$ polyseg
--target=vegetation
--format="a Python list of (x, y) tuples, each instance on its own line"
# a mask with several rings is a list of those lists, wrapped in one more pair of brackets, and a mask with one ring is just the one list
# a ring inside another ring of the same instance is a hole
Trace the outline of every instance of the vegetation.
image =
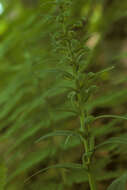
[(1, 85), (0, 102), (1, 110), (0, 119), (1, 123), (0, 134), (0, 151), (1, 155), (0, 168), (0, 190), (35, 190), (33, 189), (42, 190), (75, 190), (79, 189), (92, 190), (126, 190), (127, 172), (126, 164), (127, 144), (127, 132), (126, 125), (127, 121), (126, 104), (126, 83), (127, 51), (126, 40), (127, 4), (126, 0), (122, 2), (115, 0), (110, 1), (106, 0), (85, 1), (81, 0), (35, 0), (22, 0), (18, 1), (14, 0), (0, 0), (0, 7), (1, 21), (0, 30), (1, 39), (0, 52), (0, 61)]

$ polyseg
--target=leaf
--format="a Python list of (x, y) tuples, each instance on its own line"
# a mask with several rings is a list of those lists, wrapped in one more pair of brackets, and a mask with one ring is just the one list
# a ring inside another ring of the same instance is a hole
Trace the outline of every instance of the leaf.
[(67, 130), (57, 130), (59, 131), (52, 132), (45, 135), (39, 138), (36, 142), (40, 142), (42, 140), (46, 139), (50, 137), (57, 136), (76, 136), (81, 139), (81, 136), (77, 133)]
[(107, 72), (115, 68), (116, 67), (112, 66), (108, 68), (107, 68), (96, 73), (98, 75), (103, 74), (101, 73)]
[(13, 143), (11, 147), (10, 145), (10, 149), (9, 147), (7, 151), (6, 150), (6, 155), (21, 145), (21, 147), (24, 142), (25, 144), (24, 140), (25, 141), (29, 138), (35, 135), (37, 132), (38, 131), (40, 130), (45, 123), (46, 126), (46, 122), (44, 120), (37, 125), (34, 126), (36, 127), (31, 127), (31, 131), (30, 128), (27, 128), (25, 132), (26, 133), (24, 133), (16, 140), (14, 144)]
[(113, 137), (115, 138), (110, 138), (110, 139), (96, 146), (95, 149), (97, 149), (104, 146), (104, 145), (113, 144), (126, 144), (127, 146), (127, 138), (121, 137)]
[(18, 176), (24, 172), (25, 172), (33, 167), (37, 164), (45, 159), (50, 155), (52, 148), (51, 146), (50, 148), (43, 150), (42, 149), (38, 151), (30, 153), (30, 154), (26, 156), (28, 157), (25, 157), (25, 159), (21, 161), (22, 162), (18, 165), (20, 166), (17, 166), (15, 171), (11, 173), (12, 174), (8, 177), (7, 182), (8, 183), (13, 180), (16, 176)]
[[(73, 169), (84, 169), (85, 170), (81, 164), (71, 163), (66, 163), (62, 164), (58, 164), (50, 166), (40, 170), (25, 180), (25, 183), (31, 179), (33, 177), (47, 170), (54, 168), (58, 168)], [(87, 173), (87, 170), (86, 171)]]
[(65, 148), (68, 143), (71, 137), (71, 135), (67, 136), (67, 137), (65, 141), (64, 146)]
[(87, 109), (90, 110), (94, 109), (95, 107), (99, 107), (106, 106), (104, 107), (110, 106), (115, 107), (121, 104), (122, 102), (123, 104), (126, 100), (127, 89), (122, 89), (119, 91), (115, 91), (117, 90), (111, 91), (111, 92), (101, 96), (101, 97), (98, 98), (94, 101), (93, 102), (91, 101), (87, 103)]
[(126, 190), (127, 174), (126, 172), (124, 175), (123, 175), (119, 178), (113, 181), (110, 186), (109, 186), (107, 190)]
[(79, 115), (79, 113), (73, 109), (63, 108), (58, 108), (60, 109), (55, 109), (55, 111), (68, 112), (72, 113), (74, 116), (77, 115)]
[(48, 72), (55, 73), (56, 75), (56, 73), (60, 74), (60, 73), (65, 77), (72, 80), (74, 79), (74, 76), (70, 73), (66, 71), (59, 69), (49, 69), (42, 71), (44, 72)]
[(95, 120), (103, 118), (109, 118), (120, 119), (127, 120), (127, 116), (123, 116), (115, 115), (102, 115), (97, 117), (93, 120)]

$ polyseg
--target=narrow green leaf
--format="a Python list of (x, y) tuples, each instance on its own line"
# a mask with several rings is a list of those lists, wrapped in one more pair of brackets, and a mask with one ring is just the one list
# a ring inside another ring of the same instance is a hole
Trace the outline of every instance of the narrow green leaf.
[(90, 110), (94, 109), (96, 107), (101, 106), (99, 107), (105, 106), (105, 107), (109, 106), (116, 107), (122, 103), (124, 103), (126, 100), (127, 89), (120, 89), (122, 90), (117, 91), (119, 90), (113, 90), (108, 93), (103, 95), (95, 100), (96, 101), (91, 101), (87, 103), (87, 109)]
[(97, 117), (93, 120), (95, 120), (103, 118), (109, 118), (120, 119), (127, 120), (127, 116), (123, 116), (113, 115), (102, 115)]
[(67, 137), (65, 141), (64, 146), (65, 148), (68, 143), (71, 137), (71, 135), (67, 136)]
[(65, 112), (69, 112), (73, 114), (74, 115), (79, 115), (79, 113), (73, 109), (63, 108), (59, 108), (61, 109), (54, 109), (57, 111)]
[(43, 71), (46, 72), (56, 73), (60, 74), (61, 73), (62, 74), (66, 77), (70, 79), (74, 79), (74, 78), (72, 74), (66, 71), (59, 69), (48, 69)]
[(114, 69), (116, 67), (112, 66), (108, 68), (107, 68), (96, 73), (98, 75), (103, 74), (101, 73), (107, 72)]
[(16, 148), (23, 144), (24, 142), (25, 141), (29, 138), (36, 134), (36, 132), (40, 130), (40, 127), (41, 129), (44, 124), (46, 125), (46, 121), (43, 120), (43, 121), (39, 123), (39, 124), (34, 127), (33, 128), (32, 126), (30, 131), (28, 127), (25, 132), (26, 133), (24, 133), (18, 138), (14, 144), (11, 144), (13, 145), (9, 148), (8, 149), (6, 152), (6, 155), (12, 151)]
[(113, 137), (115, 138), (110, 138), (110, 139), (96, 146), (95, 149), (97, 149), (106, 145), (111, 144), (126, 144), (127, 146), (127, 138), (121, 137)]
[(18, 176), (24, 172), (25, 172), (30, 169), (37, 164), (45, 159), (50, 155), (52, 148), (51, 146), (50, 148), (43, 150), (42, 149), (38, 151), (30, 153), (25, 159), (23, 159), (19, 165), (20, 166), (17, 166), (15, 171), (13, 171), (9, 177), (8, 176), (7, 183), (8, 183), (12, 180), (17, 176)]
[[(42, 169), (35, 173), (31, 176), (25, 180), (25, 183), (31, 179), (33, 177), (41, 173), (50, 169), (57, 168), (73, 169), (84, 169), (82, 165), (81, 164), (71, 163), (66, 163), (62, 164), (58, 164), (47, 167)], [(87, 170), (86, 171), (87, 173)]]
[(59, 131), (52, 132), (45, 135), (39, 138), (36, 142), (40, 142), (42, 140), (46, 139), (50, 137), (57, 136), (76, 136), (81, 139), (80, 135), (77, 133), (67, 130), (57, 130)]
[(126, 172), (124, 175), (123, 175), (119, 178), (113, 181), (110, 186), (109, 186), (107, 190), (126, 190), (127, 174)]

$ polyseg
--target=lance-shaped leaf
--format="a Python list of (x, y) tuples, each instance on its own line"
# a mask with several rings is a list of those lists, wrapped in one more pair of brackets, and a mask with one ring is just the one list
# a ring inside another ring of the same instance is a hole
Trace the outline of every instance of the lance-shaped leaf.
[(95, 73), (91, 72), (89, 72), (87, 76), (89, 77), (87, 78), (93, 80), (91, 81), (98, 79), (99, 76), (100, 78), (100, 75), (106, 72), (108, 72), (114, 69), (116, 67), (112, 66), (110, 67), (109, 67), (100, 71)]
[[(32, 167), (36, 166), (36, 165), (44, 160), (50, 155), (53, 148), (51, 145), (50, 147), (46, 148), (42, 150), (42, 149), (35, 151), (34, 151), (30, 153), (23, 159), (21, 161), (17, 166), (14, 171), (11, 172), (11, 175), (8, 176), (7, 180), (6, 184), (7, 182), (7, 186), (15, 177), (19, 176), (25, 172), (29, 171)], [(15, 156), (13, 157), (14, 159), (15, 161)]]
[(116, 67), (112, 66), (110, 67), (109, 67), (96, 73), (98, 75), (103, 74), (101, 73), (107, 72), (114, 69)]
[(110, 186), (109, 186), (107, 190), (126, 190), (127, 174), (126, 172), (124, 175), (123, 175), (119, 178), (113, 181)]
[(36, 142), (40, 142), (42, 140), (46, 139), (50, 137), (57, 136), (75, 136), (79, 138), (80, 138), (81, 142), (82, 140), (82, 139), (81, 135), (75, 132), (74, 132), (67, 130), (57, 130), (59, 131), (52, 132), (45, 135), (41, 137), (37, 140), (36, 141)]
[(55, 109), (55, 111), (68, 112), (72, 113), (74, 115), (79, 115), (79, 114), (76, 110), (67, 108), (58, 108), (60, 109)]
[(109, 144), (123, 144), (127, 145), (127, 138), (123, 137), (113, 137), (115, 138), (110, 138), (110, 139), (96, 146), (95, 149), (97, 149)]
[(84, 169), (84, 171), (86, 171), (87, 173), (87, 171), (81, 164), (73, 163), (64, 163), (62, 164), (58, 164), (47, 167), (40, 170), (35, 173), (28, 178), (26, 179), (24, 183), (28, 182), (31, 178), (37, 175), (50, 169), (57, 168), (73, 169)]
[(65, 141), (64, 146), (65, 148), (68, 143), (71, 137), (71, 135), (67, 136), (67, 137)]
[(93, 120), (95, 120), (103, 118), (109, 118), (120, 119), (127, 120), (127, 116), (123, 116), (115, 115), (101, 115), (97, 117)]
[(56, 73), (61, 74), (67, 79), (73, 80), (74, 78), (74, 76), (70, 73), (66, 71), (59, 69), (47, 69), (42, 72), (52, 73)]

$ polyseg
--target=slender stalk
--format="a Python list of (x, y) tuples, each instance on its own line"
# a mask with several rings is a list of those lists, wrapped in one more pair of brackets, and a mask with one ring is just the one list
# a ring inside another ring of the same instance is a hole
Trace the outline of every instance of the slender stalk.
[[(91, 135), (90, 137), (89, 131), (89, 127), (86, 123), (85, 125), (85, 117), (87, 117), (87, 114), (86, 114), (82, 105), (82, 96), (80, 92), (79, 85), (79, 81), (77, 80), (75, 80), (76, 83), (76, 87), (79, 93), (77, 94), (78, 102), (78, 106), (80, 113), (80, 117), (79, 115), (80, 121), (80, 131), (82, 132), (84, 140), (85, 155), (86, 155), (83, 159), (83, 166), (84, 164), (87, 168), (88, 172), (88, 177), (89, 185), (91, 190), (97, 190), (95, 179), (95, 177), (93, 175), (92, 169), (91, 164), (92, 166), (92, 160), (91, 158), (92, 156), (90, 152), (91, 152), (90, 141)], [(76, 79), (78, 74), (77, 72), (76, 72), (74, 73), (75, 77)], [(73, 60), (73, 57), (72, 58)]]
[[(97, 190), (95, 179), (94, 175), (93, 174), (91, 164), (92, 166), (92, 158), (91, 160), (92, 155), (90, 154), (91, 150), (90, 145), (90, 138), (91, 138), (89, 134), (89, 127), (86, 123), (85, 125), (85, 117), (87, 117), (87, 115), (86, 115), (84, 110), (82, 106), (82, 99), (80, 91), (80, 89), (78, 89), (79, 85), (79, 81), (75, 80), (76, 81), (76, 85), (77, 89), (79, 92), (77, 96), (78, 100), (78, 105), (80, 113), (80, 117), (79, 115), (80, 121), (80, 130), (83, 134), (84, 141), (85, 155), (86, 155), (83, 159), (83, 166), (84, 164), (87, 168), (88, 172), (88, 177), (89, 185), (91, 190)], [(78, 74), (76, 71), (74, 74), (77, 79), (76, 75), (78, 75)]]
[(92, 190), (97, 190), (97, 188), (95, 180), (93, 175), (91, 171), (91, 169), (89, 169), (88, 173), (88, 177), (90, 188)]
[(87, 140), (84, 139), (85, 152), (86, 156), (86, 161), (84, 161), (86, 166), (87, 166), (88, 174), (88, 178), (90, 189), (91, 190), (97, 190), (97, 187), (94, 175), (93, 176), (92, 165), (91, 167), (92, 163), (92, 160), (90, 155), (89, 157), (89, 152), (90, 152), (89, 148), (89, 144)]
[[(92, 171), (92, 161), (91, 154), (89, 154), (91, 150), (90, 149), (89, 143), (90, 139), (89, 134), (87, 134), (87, 138), (84, 138), (84, 144), (86, 159), (84, 160), (83, 158), (83, 165), (84, 163), (87, 167), (88, 173), (88, 178), (90, 189), (91, 190), (97, 190), (97, 186), (96, 183), (95, 178)], [(85, 116), (83, 113), (80, 117), (80, 123), (82, 132), (87, 133), (89, 132), (86, 126), (85, 125)]]
[[(67, 57), (69, 57), (71, 61), (72, 70), (74, 78), (75, 83), (75, 87), (77, 91), (75, 98), (76, 109), (77, 109), (80, 114), (79, 113), (80, 123), (80, 131), (84, 140), (84, 145), (85, 153), (83, 156), (83, 166), (87, 167), (88, 173), (88, 177), (89, 185), (91, 190), (97, 190), (96, 185), (95, 179), (93, 175), (92, 168), (92, 160), (91, 147), (91, 143), (90, 141), (91, 137), (89, 133), (89, 126), (86, 122), (85, 119), (87, 119), (87, 114), (85, 109), (84, 111), (84, 104), (83, 99), (85, 94), (82, 93), (81, 80), (82, 80), (79, 76), (81, 75), (81, 71), (79, 69), (79, 60), (78, 62), (75, 55), (75, 51), (78, 51), (76, 47), (74, 52), (74, 48), (72, 48), (72, 40), (74, 39), (68, 39), (68, 36), (66, 36), (66, 32), (68, 31), (65, 24), (66, 23), (64, 14), (62, 14), (63, 21), (62, 24), (63, 29), (63, 33), (66, 37), (66, 53)], [(64, 12), (65, 11), (64, 8), (60, 11)], [(86, 97), (90, 95), (86, 94)], [(77, 39), (76, 40), (77, 42)], [(78, 45), (77, 46), (78, 48)]]

